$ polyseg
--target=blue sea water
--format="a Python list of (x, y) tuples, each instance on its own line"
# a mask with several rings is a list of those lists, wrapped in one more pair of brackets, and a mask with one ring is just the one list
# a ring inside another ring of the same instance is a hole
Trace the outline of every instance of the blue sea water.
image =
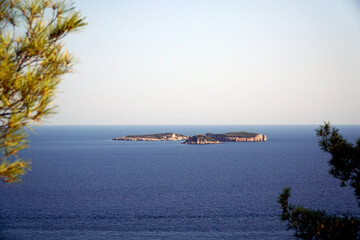
[[(35, 128), (36, 134), (30, 133), (30, 148), (22, 152), (21, 156), (26, 159), (31, 157), (33, 170), (23, 178), (23, 184), (0, 187), (0, 235), (2, 239), (291, 239), (293, 235), (279, 219), (281, 212), (277, 199), (284, 186), (292, 187), (291, 203), (325, 210), (332, 213), (343, 213), (360, 214), (352, 189), (339, 187), (339, 181), (328, 174), (329, 155), (319, 149), (314, 130), (317, 126), (276, 126), (242, 125), (202, 126), (44, 126)], [(227, 143), (215, 145), (187, 145), (176, 142), (140, 142), (110, 141), (114, 137), (132, 134), (175, 132), (189, 135), (210, 132), (244, 131), (264, 133), (268, 136), (268, 142), (246, 143)], [(360, 125), (354, 126), (337, 126), (345, 137), (354, 143), (360, 135)]]

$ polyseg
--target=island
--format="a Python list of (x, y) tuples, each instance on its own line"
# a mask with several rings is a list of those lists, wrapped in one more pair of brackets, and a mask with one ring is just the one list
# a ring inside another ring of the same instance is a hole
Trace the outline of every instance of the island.
[(138, 135), (129, 135), (121, 137), (113, 138), (112, 140), (132, 141), (179, 141), (188, 139), (190, 137), (181, 134), (173, 133), (160, 133), (156, 134)]
[(206, 133), (206, 136), (210, 137), (216, 140), (223, 142), (252, 142), (267, 141), (267, 136), (262, 134), (256, 133), (251, 133), (243, 131), (241, 132), (234, 132), (224, 133), (220, 134)]
[(240, 132), (232, 132), (216, 134), (212, 133), (207, 133), (204, 135), (187, 136), (182, 134), (172, 133), (159, 133), (155, 134), (135, 135), (130, 135), (114, 138), (111, 140), (134, 141), (180, 141), (185, 140), (182, 144), (218, 144), (224, 142), (254, 142), (267, 141), (267, 136), (262, 134), (257, 133), (253, 133), (242, 131)]
[(203, 135), (195, 135), (190, 137), (184, 142), (181, 143), (183, 144), (220, 144), (221, 142), (211, 137)]

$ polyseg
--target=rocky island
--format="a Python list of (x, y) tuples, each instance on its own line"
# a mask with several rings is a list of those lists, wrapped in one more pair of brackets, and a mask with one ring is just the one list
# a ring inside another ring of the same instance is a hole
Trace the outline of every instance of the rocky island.
[(206, 136), (210, 137), (216, 140), (223, 142), (250, 142), (267, 141), (267, 139), (266, 135), (261, 134), (257, 133), (252, 133), (241, 131), (243, 132), (234, 132), (224, 133), (220, 134), (206, 133)]
[(156, 134), (138, 135), (130, 135), (121, 137), (113, 138), (112, 140), (134, 141), (179, 141), (188, 139), (190, 137), (181, 134), (171, 133), (158, 133), (160, 134)]
[(182, 144), (220, 144), (221, 142), (212, 138), (208, 136), (202, 135), (197, 135), (190, 137)]

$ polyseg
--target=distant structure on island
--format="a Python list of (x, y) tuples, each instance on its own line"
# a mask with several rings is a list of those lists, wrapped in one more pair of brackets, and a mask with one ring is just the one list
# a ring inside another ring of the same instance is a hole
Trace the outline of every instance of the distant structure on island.
[(197, 135), (190, 137), (185, 135), (174, 133), (161, 133), (157, 134), (137, 135), (131, 135), (115, 138), (111, 140), (135, 141), (180, 141), (184, 140), (186, 141), (181, 143), (186, 144), (218, 144), (222, 142), (254, 142), (267, 141), (267, 136), (262, 134), (256, 133), (251, 133), (243, 131), (241, 132), (235, 132), (223, 133), (219, 134), (207, 133), (204, 135)]
[(179, 141), (188, 139), (190, 137), (181, 134), (171, 133), (161, 133), (157, 134), (139, 135), (131, 135), (115, 138), (111, 139), (114, 140), (133, 141)]

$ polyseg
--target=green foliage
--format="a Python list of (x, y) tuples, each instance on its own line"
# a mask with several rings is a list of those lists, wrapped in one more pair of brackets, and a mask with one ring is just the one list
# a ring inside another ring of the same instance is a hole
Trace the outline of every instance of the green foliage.
[[(345, 215), (341, 216), (328, 214), (324, 211), (318, 210), (314, 210), (300, 206), (295, 206), (288, 203), (290, 195), (290, 188), (285, 188), (280, 195), (278, 201), (281, 205), (282, 209), (281, 221), (288, 221), (288, 228), (295, 230), (295, 236), (302, 239), (360, 239), (360, 220), (356, 217)], [(339, 130), (330, 126), (330, 124), (325, 122), (323, 126), (316, 130), (316, 133), (319, 138), (319, 145), (323, 151), (330, 153), (332, 157), (329, 162), (330, 172), (333, 176), (341, 180), (341, 186), (349, 185), (355, 189), (355, 194), (360, 200), (360, 188), (359, 183), (360, 175), (359, 166), (360, 138), (355, 146), (349, 143), (339, 134)]]
[(228, 137), (241, 137), (248, 138), (255, 137), (255, 136), (259, 134), (257, 133), (253, 133), (242, 131), (240, 132), (231, 132), (223, 134), (221, 135), (224, 135)]
[(360, 200), (360, 137), (357, 141), (356, 145), (349, 143), (339, 134), (339, 130), (335, 128), (331, 128), (330, 123), (326, 123), (315, 131), (319, 139), (319, 145), (323, 151), (330, 153), (333, 157), (328, 161), (330, 168), (329, 172), (335, 177), (341, 180), (341, 186), (345, 186), (348, 185), (354, 188), (355, 194), (359, 202)]
[(197, 139), (199, 139), (203, 141), (215, 142), (219, 142), (217, 140), (211, 137), (204, 135), (195, 135), (197, 136), (193, 136), (192, 138)]
[(67, 1), (45, 0), (1, 0), (0, 5), (0, 162), (0, 179), (4, 182), (20, 182), (20, 177), (30, 170), (30, 163), (19, 158), (17, 153), (27, 147), (25, 127), (40, 121), (54, 112), (53, 101), (56, 89), (63, 75), (71, 71), (73, 60), (72, 56), (64, 49), (61, 40), (69, 33), (83, 28), (86, 24), (85, 20), (80, 15)]
[(343, 216), (329, 215), (324, 212), (326, 211), (308, 209), (300, 206), (295, 206), (288, 203), (288, 199), (290, 196), (290, 188), (284, 188), (283, 192), (280, 195), (278, 201), (282, 207), (281, 221), (288, 221), (288, 229), (295, 229), (295, 236), (302, 239), (338, 239), (340, 240), (345, 239), (349, 240), (354, 239), (359, 239), (358, 235), (360, 228), (360, 220), (354, 217), (345, 215)]

